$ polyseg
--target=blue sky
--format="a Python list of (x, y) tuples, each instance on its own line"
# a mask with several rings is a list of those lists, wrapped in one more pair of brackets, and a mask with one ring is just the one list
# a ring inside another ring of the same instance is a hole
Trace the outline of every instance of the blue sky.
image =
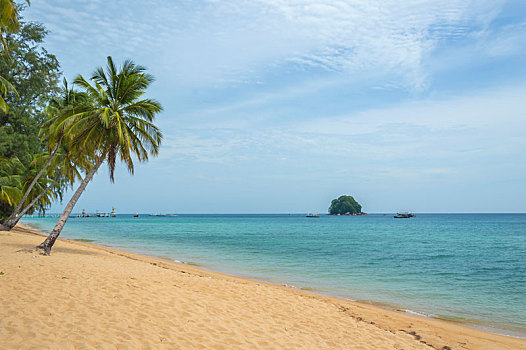
[[(259, 213), (326, 212), (331, 199), (343, 194), (353, 194), (367, 212), (389, 212), (410, 210), (418, 212), (526, 212), (526, 1), (477, 1), (455, 0), (357, 1), (258, 0), (206, 1), (117, 0), (111, 1), (35, 0), (24, 13), (25, 19), (42, 22), (50, 31), (45, 47), (57, 56), (68, 80), (79, 74), (88, 75), (110, 55), (118, 62), (128, 57), (147, 67), (157, 79), (148, 94), (160, 100), (165, 109), (156, 120), (166, 136), (159, 157), (137, 167), (132, 177), (121, 166), (114, 185), (109, 182), (106, 169), (101, 169), (75, 208), (106, 211), (114, 205), (120, 213), (143, 212), (210, 213)], [(56, 203), (51, 211), (61, 211), (62, 205)]]

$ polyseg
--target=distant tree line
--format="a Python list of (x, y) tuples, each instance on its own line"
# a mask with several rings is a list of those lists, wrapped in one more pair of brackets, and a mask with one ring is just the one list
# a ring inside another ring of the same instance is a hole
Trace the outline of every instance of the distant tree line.
[(163, 110), (161, 104), (156, 100), (144, 97), (145, 92), (154, 79), (143, 67), (127, 59), (119, 68), (108, 56), (106, 68), (100, 67), (87, 79), (78, 74), (71, 86), (65, 79), (60, 85), (61, 72), (58, 60), (44, 48), (43, 44), (47, 31), (40, 23), (21, 23), (20, 7), (12, 0), (0, 0), (1, 11), (0, 30), (2, 45), (0, 58), (0, 230), (11, 230), (23, 215), (35, 212), (44, 212), (55, 200), (62, 200), (64, 193), (78, 183), (77, 188), (49, 236), (37, 248), (48, 254), (82, 193), (102, 164), (106, 163), (110, 173), (110, 180), (114, 182), (114, 172), (117, 162), (123, 162), (132, 174), (134, 170), (134, 161), (145, 162), (149, 156), (157, 156), (162, 139), (162, 132), (153, 124), (156, 114)]

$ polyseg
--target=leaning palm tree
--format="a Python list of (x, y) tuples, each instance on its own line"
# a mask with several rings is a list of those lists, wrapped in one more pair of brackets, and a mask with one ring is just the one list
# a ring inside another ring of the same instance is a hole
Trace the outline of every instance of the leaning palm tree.
[[(29, 191), (29, 196), (25, 196), (19, 200), (18, 211), (14, 211), (4, 223), (0, 225), (0, 230), (10, 231), (26, 213), (31, 212), (37, 207), (47, 207), (56, 199), (62, 200), (62, 193), (69, 187), (73, 187), (75, 181), (83, 179), (79, 170), (90, 169), (93, 165), (87, 157), (81, 154), (75, 154), (69, 151), (67, 145), (61, 145), (60, 151), (51, 156), (46, 153), (38, 155), (30, 165), (34, 167), (33, 169), (29, 168), (25, 179), (22, 179), (22, 188), (26, 189), (26, 195), (29, 182), (33, 186), (31, 191)], [(39, 177), (38, 181), (34, 183), (35, 175), (30, 173), (39, 170), (42, 166), (38, 164), (48, 163), (52, 156), (53, 161), (44, 176)]]
[[(44, 163), (35, 165), (40, 165), (39, 170), (33, 178), (28, 182), (21, 200), (18, 202), (9, 218), (0, 229), (9, 230), (13, 228), (22, 216), (21, 212), (27, 204), (26, 201), (33, 191), (39, 180), (45, 173), (50, 171), (50, 166), (55, 162), (55, 167), (51, 167), (51, 171), (57, 167), (61, 160), (57, 164), (56, 157), (62, 152), (63, 159), (68, 159), (72, 162), (72, 155), (69, 147), (65, 146), (64, 137), (65, 134), (64, 125), (56, 122), (59, 118), (63, 118), (84, 111), (89, 107), (87, 103), (87, 94), (76, 91), (73, 87), (68, 86), (68, 82), (65, 78), (59, 95), (51, 99), (45, 111), (48, 117), (41, 127), (39, 133), (39, 137), (48, 145), (48, 154), (47, 159)], [(76, 160), (85, 163), (83, 154)]]
[(153, 99), (143, 98), (146, 89), (153, 81), (153, 76), (145, 72), (145, 68), (134, 63), (130, 60), (126, 60), (119, 71), (115, 65), (111, 57), (107, 57), (107, 69), (98, 68), (90, 78), (91, 83), (79, 74), (74, 83), (84, 89), (89, 98), (90, 106), (84, 111), (71, 115), (60, 116), (55, 123), (58, 128), (63, 127), (67, 136), (71, 139), (71, 145), (81, 153), (86, 154), (94, 160), (94, 165), (87, 173), (65, 208), (52, 231), (43, 243), (38, 246), (48, 256), (52, 247), (64, 226), (76, 203), (90, 181), (103, 163), (106, 162), (109, 170), (110, 180), (114, 182), (114, 170), (118, 159), (125, 163), (130, 173), (134, 173), (134, 158), (141, 162), (147, 161), (150, 155), (157, 156), (162, 138), (162, 133), (153, 123), (156, 114), (163, 110), (160, 103)]

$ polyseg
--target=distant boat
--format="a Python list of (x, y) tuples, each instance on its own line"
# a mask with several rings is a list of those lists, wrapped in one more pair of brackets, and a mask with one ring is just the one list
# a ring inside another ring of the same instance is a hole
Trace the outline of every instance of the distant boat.
[(406, 212), (402, 213), (398, 213), (393, 217), (396, 218), (408, 218), (415, 217), (416, 215), (410, 212)]
[(154, 214), (149, 214), (149, 216), (154, 216), (165, 217), (168, 215), (164, 214), (156, 213)]
[(84, 208), (82, 211), (82, 214), (77, 216), (78, 217), (91, 217), (94, 215), (87, 214)]
[(137, 213), (132, 216), (134, 217), (139, 217), (139, 214)]
[(81, 214), (76, 216), (79, 217), (91, 217), (94, 215), (88, 214), (86, 213), (85, 209), (83, 209)]
[(318, 218), (320, 217), (319, 214), (315, 213), (317, 214), (312, 213), (308, 213), (306, 216), (306, 217), (311, 218)]

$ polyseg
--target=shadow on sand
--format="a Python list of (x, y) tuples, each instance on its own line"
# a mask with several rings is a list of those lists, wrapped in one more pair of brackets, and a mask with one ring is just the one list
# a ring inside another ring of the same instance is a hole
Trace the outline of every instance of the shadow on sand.
[[(63, 247), (57, 246), (59, 247), (54, 247), (51, 251), (51, 255), (61, 253), (69, 254), (86, 255), (91, 255), (94, 256), (103, 254), (94, 249), (79, 249), (67, 247)], [(36, 245), (28, 244), (16, 244), (7, 242), (2, 245), (15, 247), (17, 252), (24, 252), (36, 254), (39, 252), (34, 249)]]

